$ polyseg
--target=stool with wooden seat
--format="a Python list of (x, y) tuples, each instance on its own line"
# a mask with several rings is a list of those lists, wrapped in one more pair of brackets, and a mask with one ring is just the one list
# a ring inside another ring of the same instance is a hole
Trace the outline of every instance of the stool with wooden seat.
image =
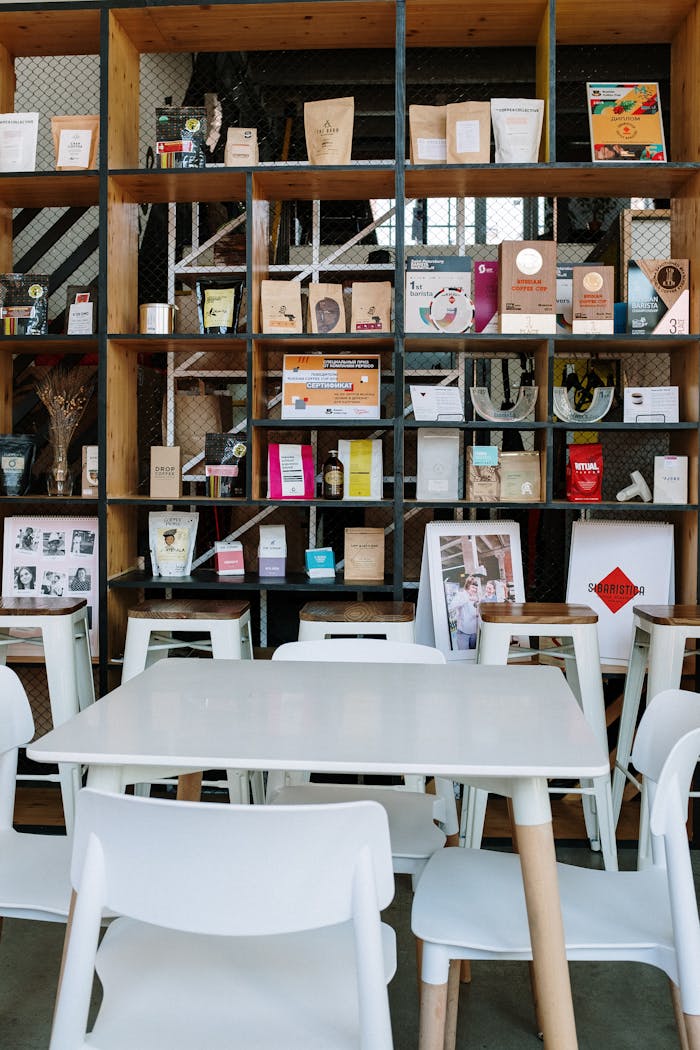
[[(597, 630), (597, 615), (590, 607), (560, 603), (480, 603), (481, 624), (477, 646), (477, 662), (484, 664), (507, 664), (512, 637), (521, 635), (570, 639), (570, 645), (544, 651), (545, 655), (564, 659), (566, 663), (566, 676), (586, 719), (603, 748), (608, 749), (602, 679)], [(593, 849), (602, 850), (606, 870), (617, 870), (617, 856), (612, 812), (611, 781), (609, 776), (582, 782), (581, 789), (587, 832)], [(482, 837), (487, 790), (478, 785), (469, 788), (463, 814), (467, 845), (478, 847)], [(552, 793), (569, 794), (569, 789), (549, 788)], [(517, 655), (527, 655), (541, 650), (520, 650)]]
[[(166, 658), (171, 650), (182, 648), (211, 653), (213, 659), (253, 659), (253, 651), (249, 602), (240, 600), (195, 600), (177, 599), (143, 601), (129, 609), (122, 673), (122, 683), (127, 681), (159, 659)], [(249, 772), (242, 770), (226, 770), (229, 795), (232, 802), (243, 803), (249, 801)], [(254, 774), (251, 779), (254, 801), (263, 803), (264, 799), (263, 774)], [(189, 635), (208, 635), (210, 638), (184, 639), (172, 637), (174, 633)], [(196, 786), (192, 785), (191, 790), (196, 796)], [(194, 773), (193, 781), (200, 776)]]
[[(696, 655), (697, 650), (685, 651), (688, 640), (700, 638), (700, 605), (663, 605), (655, 606), (635, 605), (633, 609), (633, 636), (620, 719), (616, 759), (612, 789), (613, 813), (616, 824), (619, 819), (626, 778), (639, 785), (629, 772), (630, 757), (642, 692), (645, 673), (648, 667), (646, 696), (648, 701), (662, 691), (681, 686), (684, 655)], [(644, 866), (649, 860), (649, 827), (645, 793), (642, 791), (642, 811), (640, 815), (639, 865)]]
[(415, 608), (412, 603), (388, 601), (319, 601), (305, 603), (300, 612), (299, 641), (322, 640), (331, 636), (379, 636), (391, 641), (415, 642)]
[[(0, 663), (6, 663), (8, 646), (19, 643), (41, 645), (45, 661), (50, 708), (53, 725), (57, 726), (71, 718), (95, 700), (89, 637), (88, 607), (86, 598), (16, 597), (2, 597), (0, 601)], [(58, 778), (60, 783), (66, 830), (71, 832), (76, 794), (81, 785), (81, 771), (77, 765), (60, 764)], [(18, 629), (41, 633), (34, 637), (18, 637), (10, 632)]]

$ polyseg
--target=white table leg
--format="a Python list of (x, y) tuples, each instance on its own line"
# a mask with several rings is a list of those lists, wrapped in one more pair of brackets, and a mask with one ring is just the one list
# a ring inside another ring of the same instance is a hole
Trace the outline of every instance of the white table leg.
[(96, 790), (113, 793), (122, 793), (123, 787), (123, 771), (124, 767), (120, 766), (98, 765), (90, 765), (88, 769), (87, 782), (87, 786)]
[(559, 895), (551, 814), (546, 780), (542, 778), (513, 780), (513, 805), (533, 956), (533, 964), (546, 1050), (576, 1050), (577, 1044), (574, 1014)]

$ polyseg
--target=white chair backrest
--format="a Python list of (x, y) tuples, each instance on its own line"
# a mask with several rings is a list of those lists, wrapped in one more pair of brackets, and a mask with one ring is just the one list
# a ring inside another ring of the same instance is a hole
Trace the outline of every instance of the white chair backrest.
[(658, 848), (654, 848), (654, 864), (665, 862), (684, 1014), (700, 1015), (700, 923), (687, 835), (688, 796), (693, 775), (700, 756), (700, 694), (681, 690), (667, 690), (654, 697), (640, 722), (632, 758), (636, 768), (645, 775), (645, 784), (652, 780), (650, 827), (654, 839), (663, 843), (663, 856)]
[(381, 639), (361, 638), (339, 638), (285, 643), (275, 650), (272, 660), (319, 662), (317, 661), (340, 662), (439, 664), (446, 664), (446, 658), (440, 650), (421, 644)]
[(115, 795), (85, 789), (78, 794), (71, 881), (79, 891), (84, 881), (103, 880), (101, 907), (165, 927), (193, 932), (243, 936), (291, 932), (344, 922), (352, 918), (358, 882), (370, 880), (368, 891), (377, 908), (384, 908), (394, 896), (394, 882), (386, 812), (378, 803), (367, 802), (314, 806), (220, 806)]
[(34, 724), (29, 702), (21, 682), (15, 672), (4, 665), (0, 665), (0, 829), (5, 830), (12, 826), (14, 806), (17, 764), (17, 749), (30, 741), (34, 735)]
[(654, 783), (658, 783), (662, 768), (674, 746), (685, 734), (700, 726), (700, 694), (686, 690), (670, 689), (657, 694), (648, 704), (636, 734), (632, 756), (633, 763), (637, 770)]

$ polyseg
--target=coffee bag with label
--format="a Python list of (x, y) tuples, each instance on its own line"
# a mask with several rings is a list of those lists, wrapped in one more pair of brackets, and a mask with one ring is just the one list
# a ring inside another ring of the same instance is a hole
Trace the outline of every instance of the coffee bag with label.
[(352, 284), (352, 298), (351, 333), (378, 333), (391, 331), (391, 308), (392, 286), (390, 282), (357, 282)]
[(308, 297), (309, 331), (314, 334), (333, 334), (346, 332), (346, 321), (342, 285), (325, 283), (310, 283), (308, 287)]
[(567, 446), (568, 459), (566, 470), (566, 481), (567, 499), (572, 502), (600, 502), (602, 497), (603, 455), (601, 443), (590, 443), (588, 444), (572, 444)]
[(257, 129), (253, 128), (234, 128), (227, 129), (227, 137), (224, 156), (224, 166), (241, 166), (256, 165), (259, 160)]
[(307, 153), (310, 164), (327, 165), (339, 165), (348, 164), (351, 159), (353, 128), (354, 124), (354, 97), (345, 97), (304, 103), (304, 119)]
[(446, 108), (446, 160), (448, 164), (488, 163), (490, 159), (490, 102), (471, 102), (448, 104)]
[(411, 105), (409, 109), (410, 144), (410, 159), (413, 164), (426, 164), (445, 163), (447, 150), (446, 133), (446, 106), (437, 106)]
[(264, 280), (261, 283), (261, 325), (263, 334), (299, 334), (303, 332), (301, 299), (301, 286), (299, 281), (286, 281)]

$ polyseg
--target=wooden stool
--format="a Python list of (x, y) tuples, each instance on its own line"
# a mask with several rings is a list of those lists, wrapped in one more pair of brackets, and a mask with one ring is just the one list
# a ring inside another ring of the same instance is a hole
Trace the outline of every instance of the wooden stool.
[(354, 637), (369, 635), (380, 636), (392, 641), (415, 642), (415, 608), (412, 603), (387, 601), (335, 601), (331, 602), (307, 602), (300, 611), (299, 641), (319, 640), (338, 635)]
[[(700, 638), (700, 605), (667, 605), (653, 606), (635, 605), (633, 609), (633, 637), (623, 697), (612, 791), (614, 820), (618, 823), (626, 778), (636, 782), (629, 772), (629, 764), (645, 673), (648, 665), (646, 697), (647, 701), (666, 689), (680, 687), (687, 640)], [(645, 866), (649, 858), (649, 815), (644, 790), (642, 793), (638, 862), (639, 867)], [(691, 650), (690, 655), (695, 655), (696, 650)]]
[[(541, 603), (480, 603), (481, 626), (477, 646), (477, 662), (484, 664), (507, 664), (512, 635), (523, 635), (571, 639), (571, 645), (550, 651), (546, 649), (545, 654), (565, 659), (567, 679), (591, 728), (604, 749), (608, 749), (602, 679), (597, 630), (597, 614), (587, 606)], [(581, 790), (587, 831), (593, 850), (602, 849), (606, 870), (618, 870), (612, 809), (611, 781), (609, 776), (582, 782)], [(469, 788), (466, 804), (463, 808), (467, 845), (478, 847), (481, 843), (487, 792), (477, 786)], [(568, 793), (567, 789), (549, 788), (552, 793)]]
[[(129, 609), (121, 682), (125, 682), (158, 660), (167, 657), (170, 651), (179, 648), (187, 648), (211, 653), (215, 659), (253, 659), (249, 601), (171, 599), (144, 601)], [(264, 802), (264, 787), (262, 773), (256, 773), (250, 778), (246, 770), (226, 770), (230, 802), (245, 803), (249, 802), (249, 784), (252, 788), (254, 802)], [(209, 634), (209, 640), (183, 640), (173, 638), (172, 632), (187, 634)], [(149, 790), (138, 785), (137, 794), (147, 794)]]
[[(212, 657), (224, 659), (253, 659), (253, 653), (250, 623), (250, 607), (248, 601), (234, 601), (172, 599), (145, 601), (129, 609), (122, 675), (123, 683), (157, 660), (166, 657), (169, 651), (178, 648), (189, 648), (212, 653)], [(187, 641), (173, 638), (172, 631), (180, 633), (194, 633), (209, 634), (210, 640)], [(165, 622), (171, 625), (164, 629)]]
[[(53, 725), (58, 726), (95, 701), (89, 635), (87, 599), (54, 598), (4, 597), (0, 599), (0, 663), (6, 663), (8, 646), (19, 642), (43, 646), (50, 706)], [(60, 764), (58, 778), (60, 783), (66, 830), (71, 833), (76, 795), (81, 786), (81, 769), (74, 764)], [(19, 629), (41, 631), (41, 637), (23, 638), (11, 635), (10, 631)], [(29, 775), (26, 779), (38, 779)]]

